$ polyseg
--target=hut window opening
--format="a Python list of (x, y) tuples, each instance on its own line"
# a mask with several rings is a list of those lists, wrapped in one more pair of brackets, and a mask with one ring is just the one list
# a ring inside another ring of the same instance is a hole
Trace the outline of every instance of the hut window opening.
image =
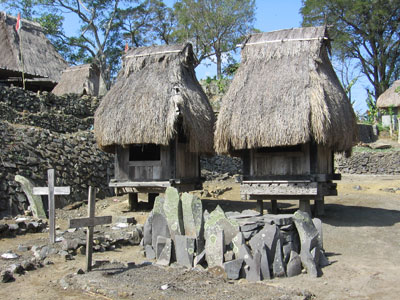
[(271, 153), (290, 152), (302, 152), (302, 146), (300, 143), (299, 145), (291, 146), (275, 147), (271, 147), (259, 148), (255, 151), (258, 153)]
[(160, 145), (152, 144), (147, 144), (143, 145), (131, 145), (129, 151), (129, 161), (159, 161), (160, 159)]

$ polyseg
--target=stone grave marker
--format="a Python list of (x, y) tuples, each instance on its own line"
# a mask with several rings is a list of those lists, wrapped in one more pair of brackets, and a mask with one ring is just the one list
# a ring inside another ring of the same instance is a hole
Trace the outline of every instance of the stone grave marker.
[(54, 169), (48, 169), (48, 187), (33, 187), (33, 195), (48, 195), (49, 219), (49, 225), (50, 243), (55, 243), (56, 234), (55, 229), (55, 200), (54, 195), (70, 195), (70, 186), (62, 187), (54, 187)]
[(23, 191), (25, 194), (28, 200), (34, 217), (37, 218), (45, 219), (46, 217), (45, 211), (43, 207), (43, 203), (41, 197), (38, 195), (33, 194), (33, 184), (29, 179), (19, 175), (15, 175), (15, 181), (20, 183)]
[(112, 221), (112, 216), (107, 216), (95, 217), (95, 191), (90, 185), (89, 189), (88, 206), (88, 218), (70, 219), (69, 222), (69, 228), (73, 228), (88, 227), (87, 233), (86, 248), (86, 252), (87, 272), (91, 271), (92, 267), (93, 240), (94, 226), (99, 225), (110, 224)]
[(168, 187), (165, 192), (165, 198), (163, 207), (170, 232), (171, 237), (174, 242), (175, 240), (175, 235), (182, 235), (183, 229), (183, 219), (182, 214), (180, 197), (177, 189), (172, 187)]

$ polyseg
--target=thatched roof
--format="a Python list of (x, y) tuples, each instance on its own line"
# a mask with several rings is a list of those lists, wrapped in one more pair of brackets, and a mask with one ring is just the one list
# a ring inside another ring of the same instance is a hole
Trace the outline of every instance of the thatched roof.
[(16, 18), (8, 15), (4, 12), (0, 12), (0, 79), (6, 79), (10, 77), (21, 77), (22, 69), (20, 61), (20, 42), (22, 50), (24, 65), (24, 72), (27, 78), (44, 78), (39, 81), (51, 82), (55, 83), (59, 81), (62, 71), (69, 66), (55, 49), (45, 35), (41, 26), (37, 23), (21, 19), (22, 25), (19, 36), (15, 30)]
[(400, 89), (400, 80), (398, 80), (393, 83), (391, 87), (378, 97), (377, 102), (377, 107), (380, 108), (387, 108), (391, 106), (396, 107), (400, 107), (400, 91), (396, 91), (396, 89)]
[(115, 83), (105, 96), (95, 114), (95, 136), (100, 147), (106, 151), (114, 152), (114, 145), (143, 144), (153, 143), (167, 146), (176, 135), (177, 126), (176, 125), (180, 114), (184, 131), (189, 140), (189, 150), (193, 152), (213, 152), (213, 139), (214, 117), (212, 109), (206, 96), (196, 78), (193, 65), (195, 59), (191, 44), (184, 45), (173, 45), (144, 47), (130, 50), (123, 59), (123, 66)]
[(61, 80), (52, 91), (52, 93), (60, 96), (61, 95), (70, 93), (79, 94), (79, 95), (84, 94), (95, 96), (104, 95), (106, 91), (106, 86), (99, 69), (96, 64), (83, 64), (85, 65), (74, 66), (70, 67), (62, 72)]
[(228, 91), (223, 98), (215, 132), (215, 145), (217, 152), (223, 153), (246, 149), (266, 147), (289, 146), (306, 143), (312, 141), (332, 147), (336, 151), (345, 151), (351, 149), (356, 129), (355, 115), (351, 105), (333, 69), (328, 57), (327, 50), (329, 43), (325, 27), (308, 27), (291, 29), (251, 35), (242, 47), (242, 60)]

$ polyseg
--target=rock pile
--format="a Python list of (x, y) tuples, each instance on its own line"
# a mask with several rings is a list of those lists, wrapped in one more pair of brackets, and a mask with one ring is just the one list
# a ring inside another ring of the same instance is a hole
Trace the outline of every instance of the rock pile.
[(218, 206), (212, 213), (203, 212), (201, 200), (192, 194), (184, 193), (181, 198), (176, 188), (168, 188), (165, 194), (165, 198), (158, 196), (155, 201), (154, 208), (144, 226), (144, 236), (142, 242), (146, 257), (150, 259), (156, 259), (158, 265), (169, 265), (175, 261), (179, 264), (190, 268), (199, 265), (205, 266), (210, 269), (217, 268), (222, 269), (229, 279), (245, 278), (250, 281), (257, 281), (275, 277), (294, 276), (300, 274), (303, 268), (310, 275), (316, 277), (321, 275), (321, 268), (329, 264), (324, 254), (322, 239), (322, 228), (320, 219), (312, 220), (307, 213), (298, 211), (293, 215), (263, 215), (251, 210), (240, 212), (225, 212)]
[(37, 233), (42, 232), (46, 229), (47, 225), (47, 221), (40, 220), (33, 220), (20, 217), (14, 218), (14, 222), (6, 223), (4, 221), (0, 223), (0, 238), (9, 237), (14, 237), (17, 235), (21, 235), (27, 233)]

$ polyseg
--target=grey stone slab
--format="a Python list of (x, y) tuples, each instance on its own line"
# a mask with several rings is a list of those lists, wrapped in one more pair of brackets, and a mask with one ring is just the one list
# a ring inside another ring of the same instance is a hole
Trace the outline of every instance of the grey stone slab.
[(285, 268), (283, 260), (282, 252), (281, 241), (282, 240), (278, 239), (276, 244), (276, 248), (275, 255), (273, 263), (273, 276), (276, 277), (284, 277), (286, 276), (285, 272)]
[(321, 249), (325, 249), (323, 247), (323, 236), (322, 225), (322, 221), (318, 218), (313, 218), (312, 220), (315, 227), (318, 231), (319, 234), (318, 239)]
[(232, 280), (236, 280), (240, 278), (240, 275), (243, 264), (243, 259), (236, 259), (224, 263), (223, 266), (225, 271), (227, 275), (227, 278)]
[(260, 281), (261, 279), (261, 254), (259, 250), (256, 250), (254, 254), (252, 260), (247, 260), (246, 263), (248, 267), (246, 270), (246, 279), (251, 282)]
[(183, 193), (182, 198), (182, 207), (183, 215), (184, 233), (185, 235), (194, 238), (198, 238), (201, 232), (203, 223), (203, 216), (202, 203), (200, 198), (194, 195), (187, 193)]
[(292, 222), (293, 224), (293, 215), (291, 214), (280, 214), (278, 215), (268, 214), (263, 216), (265, 222), (270, 222), (279, 226), (281, 226), (290, 225)]
[(187, 236), (179, 235), (175, 235), (175, 252), (177, 263), (181, 265), (186, 267), (191, 268), (193, 267), (193, 263), (195, 247), (195, 238)]
[(35, 218), (43, 218), (43, 219), (47, 218), (46, 215), (43, 205), (43, 204), (41, 196), (33, 194), (33, 187), (34, 187), (33, 183), (29, 179), (19, 175), (15, 175), (15, 181), (20, 183), (23, 191), (25, 194), (29, 202), (30, 208), (31, 206), (32, 213)]
[(257, 250), (261, 251), (263, 249), (264, 243), (267, 247), (267, 249), (268, 257), (269, 261), (273, 261), (274, 259), (277, 239), (279, 238), (279, 231), (278, 227), (274, 224), (270, 225), (271, 224), (266, 224), (262, 230), (258, 232), (255, 236), (250, 239), (249, 244), (253, 252), (253, 253)]
[(264, 223), (260, 222), (249, 222), (249, 223), (241, 225), (240, 226), (240, 230), (241, 232), (252, 231), (256, 230), (261, 227), (264, 226)]
[(261, 273), (262, 279), (271, 279), (270, 266), (268, 258), (267, 249), (265, 245), (264, 246), (261, 253)]
[(153, 206), (153, 210), (152, 208), (153, 213), (158, 213), (165, 216), (164, 207), (165, 198), (161, 196), (157, 196), (155, 199)]
[(208, 265), (209, 269), (210, 268), (218, 266), (223, 267), (224, 254), (225, 250), (224, 237), (224, 232), (221, 230), (210, 233), (207, 239), (206, 240), (205, 248), (206, 254), (206, 258)]
[(152, 228), (153, 212), (150, 212), (150, 213), (144, 225), (143, 230), (143, 246), (152, 244)]
[(241, 259), (243, 259), (247, 264), (248, 260), (252, 260), (253, 258), (250, 248), (245, 244), (240, 245), (239, 254), (238, 258)]
[(147, 259), (155, 259), (156, 255), (155, 256), (155, 252), (152, 246), (150, 245), (146, 245), (145, 248), (145, 254)]
[(243, 236), (245, 240), (249, 240), (257, 234), (257, 231), (248, 231), (246, 232), (242, 232)]
[(300, 256), (303, 267), (304, 267), (309, 275), (313, 277), (318, 277), (319, 273), (318, 267), (316, 263), (315, 262), (314, 258), (309, 249), (311, 248), (309, 243), (305, 242), (306, 243), (302, 243), (301, 247)]
[(136, 222), (136, 221), (134, 217), (124, 216), (117, 216), (115, 221), (113, 222), (118, 223), (122, 223), (135, 224)]
[(322, 268), (327, 266), (331, 264), (330, 263), (323, 250), (320, 250), (319, 266)]
[(160, 236), (167, 238), (171, 237), (171, 236), (167, 220), (166, 219), (163, 215), (156, 213), (154, 213), (152, 219), (152, 227), (151, 231), (152, 239), (151, 246), (152, 244), (153, 249), (156, 249), (157, 242), (157, 238)]
[(290, 254), (290, 258), (288, 263), (287, 266), (287, 276), (290, 277), (296, 276), (300, 274), (301, 274), (302, 268), (302, 264), (300, 256), (294, 251), (293, 250)]
[(158, 236), (157, 239), (155, 250), (156, 255), (156, 259), (158, 259), (161, 253), (167, 242), (167, 238), (162, 236)]
[(231, 220), (226, 217), (224, 212), (218, 204), (215, 210), (211, 212), (207, 220), (204, 225), (204, 231), (205, 239), (207, 240), (211, 233), (215, 233), (216, 231), (221, 230), (224, 232), (224, 242), (226, 246), (230, 245), (230, 244), (239, 231), (239, 226), (237, 222), (233, 220)]
[(170, 233), (172, 240), (175, 240), (175, 235), (182, 235), (183, 231), (183, 219), (182, 215), (181, 202), (178, 191), (177, 189), (172, 187), (168, 187), (165, 192), (165, 199), (163, 207), (168, 225)]
[(171, 238), (162, 238), (164, 243), (164, 245), (157, 259), (157, 264), (165, 266), (167, 266), (169, 265), (171, 261), (172, 251), (172, 242)]
[(237, 258), (239, 254), (239, 250), (241, 246), (242, 245), (246, 242), (245, 241), (243, 234), (240, 232), (233, 238), (232, 243), (232, 250), (233, 252), (235, 257)]

